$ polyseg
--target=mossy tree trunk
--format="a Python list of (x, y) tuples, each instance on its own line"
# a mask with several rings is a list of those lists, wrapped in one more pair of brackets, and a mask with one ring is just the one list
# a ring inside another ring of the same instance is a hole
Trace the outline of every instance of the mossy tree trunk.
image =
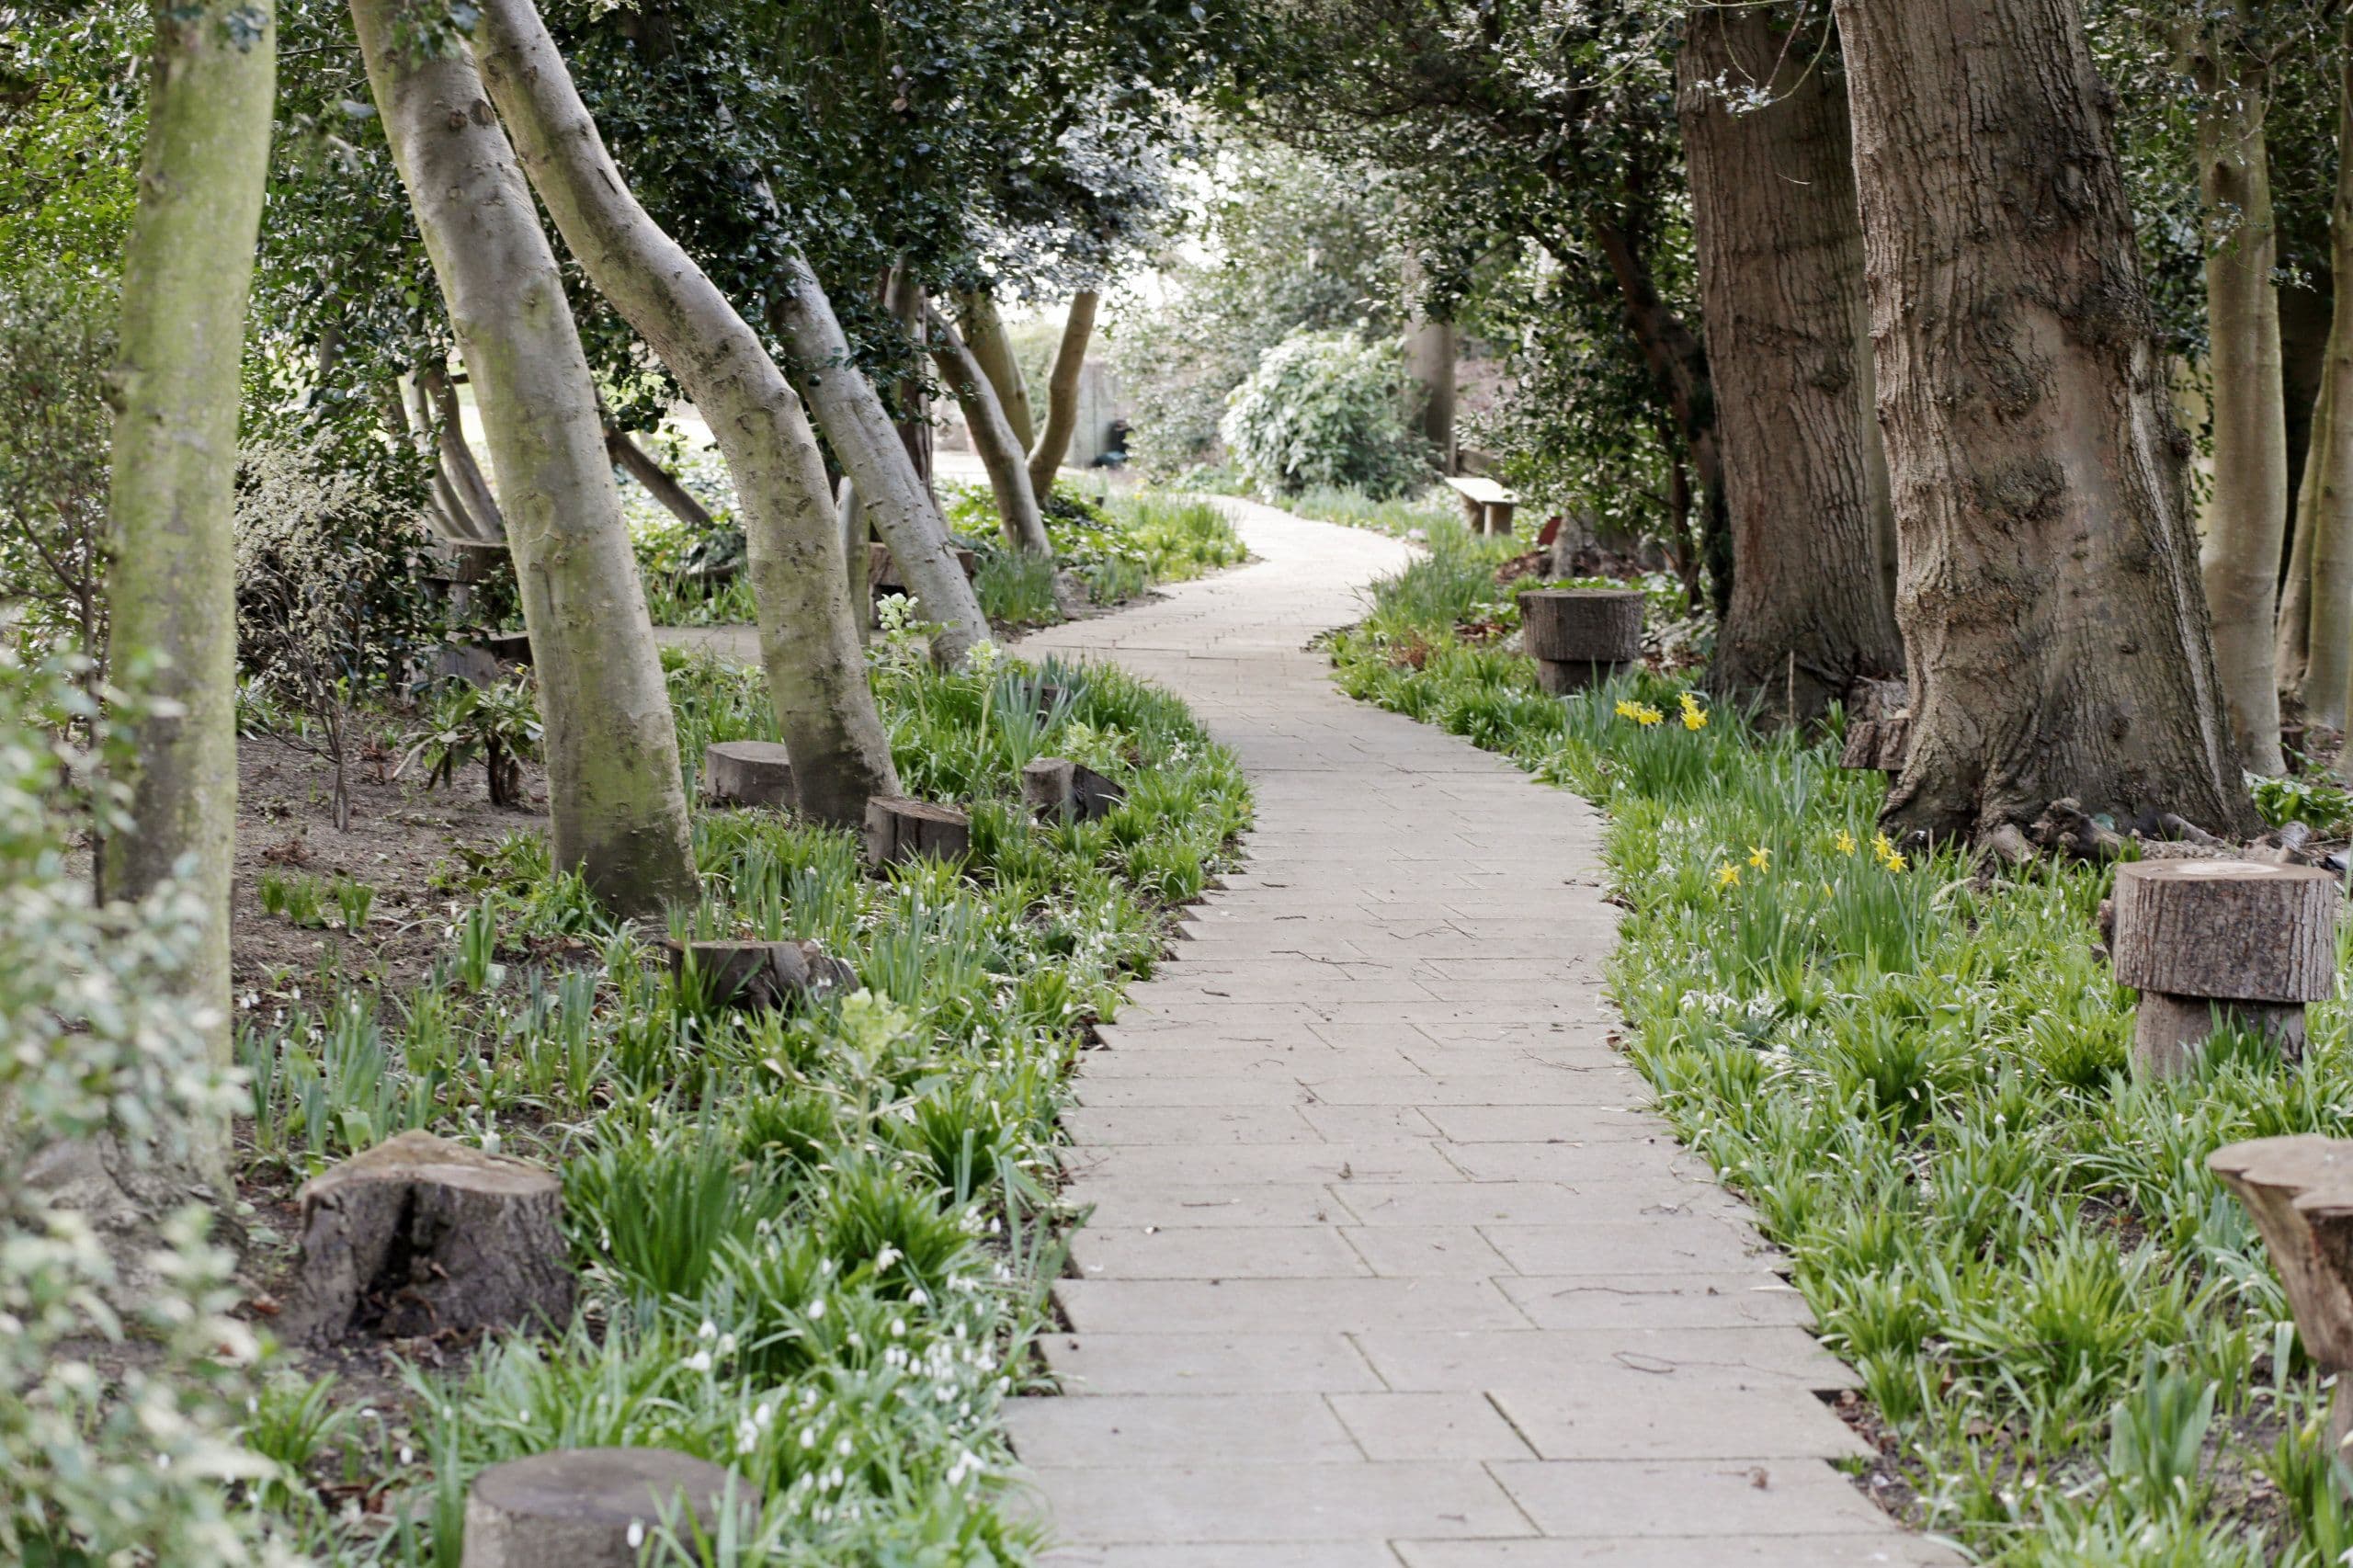
[(1013, 549), (1051, 559), (1052, 550), (1021, 448), (996, 396), (993, 384), (972, 349), (945, 318), (933, 309), (926, 319), (927, 343), (943, 380), (963, 413), (976, 451), (986, 468), (1006, 539)]
[[(108, 580), (114, 676), (129, 697), (136, 769), (129, 783), (129, 824), (108, 835), (100, 847), (102, 889), (108, 899), (135, 902), (174, 882), (196, 894), (203, 924), (178, 985), (190, 1009), (201, 1014), (212, 1060), (226, 1067), (232, 1052), (230, 906), (237, 791), (233, 511), (244, 324), (274, 116), (276, 30), (270, 0), (206, 0), (206, 4), (155, 7), (145, 135), (120, 289), (108, 509), (112, 553)], [(151, 1210), (182, 1202), (190, 1188), (229, 1198), (226, 1124), (164, 1129), (152, 1158), (108, 1163), (119, 1186)]]
[[(2329, 327), (2298, 500), (2297, 528), (2311, 543), (2310, 654), (2304, 687), (2309, 711), (2330, 713), (2340, 729), (2353, 708), (2347, 686), (2353, 681), (2353, 16), (2348, 16), (2339, 51), (2339, 160), (2331, 225), (2334, 314)], [(2339, 774), (2353, 776), (2353, 756), (2339, 755)]]
[(554, 864), (580, 869), (597, 898), (620, 915), (643, 917), (698, 894), (674, 720), (610, 463), (593, 382), (553, 256), (514, 153), (486, 97), (471, 51), (426, 55), (412, 42), (418, 0), (350, 0), (374, 95), (475, 391), (506, 515), (544, 711)]
[(997, 303), (992, 295), (983, 291), (964, 291), (956, 296), (956, 312), (963, 338), (995, 390), (1007, 423), (1021, 450), (1026, 453), (1035, 445), (1036, 432), (1027, 381)]
[(1815, 717), (1859, 679), (1900, 673), (1904, 655), (1880, 570), (1885, 485), (1875, 481), (1876, 415), (1871, 406), (1863, 249), (1843, 86), (1821, 59), (1822, 38), (1791, 37), (1788, 14), (1755, 7), (1695, 13), (1677, 57), (1678, 108), (1691, 192), (1710, 369), (1714, 384), (1734, 568), (1731, 598), (1719, 635), (1710, 684), (1729, 698), (1765, 697), (1767, 710), (1797, 721)]
[(2188, 444), (2172, 418), (2164, 358), (2154, 341), (2121, 177), (2075, 0), (1838, 0), (1864, 228), (1881, 426), (1888, 445), (1903, 558), (1899, 610), (1913, 691), (1909, 757), (1883, 813), (1891, 829), (1949, 838), (2029, 824), (2052, 799), (2073, 796), (2087, 812), (2169, 810), (2212, 829), (2239, 829), (2252, 821), (2215, 665), (2181, 472)]
[(849, 602), (840, 535), (821, 453), (800, 400), (753, 330), (688, 254), (642, 210), (610, 156), (532, 0), (487, 0), (480, 28), (482, 64), (494, 102), (515, 138), (523, 164), (568, 245), (597, 287), (670, 369), (710, 426), (734, 479), (740, 499), (764, 665), (801, 811), (835, 825), (862, 824), (869, 798), (900, 793), (891, 750), (867, 677), (862, 636)]
[[(2275, 269), (2277, 241), (2268, 169), (2265, 71), (2230, 40), (2229, 22), (2187, 38), (2185, 52), (2202, 97), (2196, 135), (2205, 231), (2204, 279), (2209, 322), (2214, 489), (2200, 558), (2217, 664), (2234, 738), (2245, 765), (2267, 775), (2282, 772), (2275, 612), (2289, 503), (2284, 392)], [(2335, 706), (2341, 719), (2343, 678), (2338, 676)]]
[(1050, 376), (1047, 422), (1030, 456), (1029, 464), (1032, 491), (1040, 497), (1051, 495), (1057, 472), (1068, 453), (1076, 428), (1081, 375), (1099, 306), (1099, 292), (1091, 289), (1079, 291), (1072, 300)]

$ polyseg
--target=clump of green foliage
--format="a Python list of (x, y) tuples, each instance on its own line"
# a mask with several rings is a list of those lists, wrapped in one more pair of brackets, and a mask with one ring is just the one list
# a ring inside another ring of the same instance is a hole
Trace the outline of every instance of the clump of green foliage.
[(1248, 555), (1230, 520), (1210, 500), (1145, 492), (1112, 493), (1096, 500), (1060, 486), (1041, 504), (1055, 559), (1050, 563), (1005, 548), (993, 499), (984, 489), (967, 487), (950, 492), (947, 499), (950, 525), (983, 555), (974, 587), (992, 622), (1018, 626), (1044, 625), (1062, 619), (1053, 590), (1057, 571), (1075, 577), (1095, 605), (1119, 604), (1156, 585), (1185, 581), (1241, 562)]
[[(1112, 670), (1020, 665), (985, 647), (967, 669), (944, 674), (901, 638), (881, 647), (872, 676), (909, 792), (966, 806), (973, 823), (970, 858), (867, 871), (855, 835), (766, 812), (707, 812), (694, 824), (704, 895), (657, 932), (611, 925), (534, 835), (512, 835), (449, 872), (453, 956), (428, 983), (394, 996), (345, 985), (255, 1015), (241, 1035), (256, 1156), (301, 1174), (405, 1127), (487, 1142), (559, 1165), (590, 1314), (568, 1336), (492, 1344), (460, 1372), (413, 1369), (410, 1427), (366, 1450), (398, 1498), (389, 1532), (364, 1535), (305, 1490), (272, 1494), (289, 1533), (321, 1561), (452, 1562), (465, 1485), (481, 1466), (552, 1447), (592, 1443), (671, 1446), (732, 1466), (765, 1500), (745, 1561), (817, 1563), (1027, 1561), (1037, 1540), (1012, 1496), (1000, 1410), (1030, 1377), (1028, 1346), (1049, 1324), (1046, 1291), (1061, 1267), (1051, 1178), (1053, 1131), (1084, 1019), (1112, 1017), (1129, 978), (1152, 970), (1172, 904), (1197, 896), (1249, 812), (1240, 771), (1175, 700)], [(812, 939), (856, 970), (858, 985), (779, 1013), (736, 1014), (674, 978), (651, 937)], [(774, 734), (775, 719), (760, 673), (671, 650), (663, 656), (685, 756), (715, 741)], [(1083, 759), (1125, 784), (1127, 802), (1097, 822), (1035, 824), (1019, 801), (1020, 766), (1047, 752)], [(268, 1423), (271, 1442), (303, 1448), (299, 1392)]]
[(1369, 342), (1349, 332), (1302, 332), (1266, 353), (1255, 371), (1230, 393), (1220, 431), (1232, 460), (1253, 483), (1270, 493), (1286, 495), (1317, 486), (1350, 486), (1379, 498), (1400, 494), (1420, 484), (1431, 466), (1425, 444), (1408, 424), (1404, 357), (1395, 342)]
[(2255, 1040), (2222, 1039), (2188, 1077), (2143, 1084), (2126, 1071), (2131, 1002), (2097, 954), (2094, 915), (2111, 881), (2107, 868), (2045, 864), (1990, 881), (1954, 853), (1910, 854), (1877, 835), (1878, 780), (1836, 768), (1836, 738), (1756, 733), (1736, 714), (1651, 676), (1563, 701), (1539, 693), (1526, 659), (1455, 636), (1498, 592), (1478, 550), (1439, 535), (1430, 555), (1380, 588), (1370, 617), (1335, 644), (1338, 679), (1351, 694), (1448, 729), (1608, 806), (1607, 853), (1629, 913), (1611, 972), (1632, 1055), (1678, 1132), (1756, 1206), (1760, 1224), (1789, 1256), (1827, 1344), (1854, 1366), (1880, 1417), (1892, 1426), (1929, 1526), (2002, 1562), (2332, 1563), (2347, 1546), (2342, 1467), (2325, 1451), (2323, 1394), (2252, 1222), (2204, 1169), (2204, 1155), (2233, 1140), (2287, 1132), (2353, 1133), (2353, 1111), (2337, 1088), (2353, 1062), (2342, 1003), (2315, 1005), (2307, 1059), (2290, 1064)]

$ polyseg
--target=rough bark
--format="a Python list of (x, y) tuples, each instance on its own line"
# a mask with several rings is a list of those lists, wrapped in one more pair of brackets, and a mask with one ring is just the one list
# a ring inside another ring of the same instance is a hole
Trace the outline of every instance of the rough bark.
[(1051, 495), (1057, 472), (1069, 450), (1078, 418), (1079, 382), (1099, 306), (1099, 292), (1091, 289), (1079, 291), (1072, 300), (1049, 380), (1047, 421), (1029, 460), (1032, 490), (1040, 497)]
[(926, 314), (927, 345), (944, 381), (962, 411), (976, 450), (986, 470), (1006, 541), (1013, 549), (1050, 558), (1052, 551), (1022, 449), (997, 399), (995, 388), (972, 349), (936, 309)]
[[(102, 842), (102, 881), (110, 900), (137, 901), (173, 882), (195, 893), (202, 925), (175, 986), (201, 1022), (210, 1057), (224, 1067), (231, 1057), (230, 893), (236, 799), (233, 506), (244, 332), (272, 127), (276, 40), (272, 6), (212, 1), (155, 13), (144, 143), (120, 289), (108, 517), (113, 549), (108, 585), (115, 677), (127, 693), (134, 754), (127, 824)], [(126, 1199), (151, 1217), (199, 1189), (227, 1199), (227, 1125), (165, 1126), (152, 1151), (110, 1151), (104, 1163)], [(229, 29), (232, 10), (258, 19), (258, 32), (240, 39)]]
[(2288, 1297), (2301, 1342), (2337, 1384), (2324, 1451), (2340, 1455), (2353, 1434), (2353, 1142), (2304, 1134), (2258, 1139), (2227, 1145), (2208, 1156), (2207, 1166), (2231, 1188), (2256, 1223)]
[(622, 915), (648, 915), (698, 892), (673, 716), (603, 436), (594, 387), (551, 247), (470, 51), (423, 57), (408, 42), (415, 0), (351, 0), (371, 86), (476, 392), (506, 513), (544, 713), (554, 864), (580, 868), (597, 898)]
[(2268, 180), (2265, 121), (2267, 87), (2262, 69), (2211, 34), (2192, 40), (2188, 54), (2202, 97), (2197, 135), (2205, 232), (2204, 282), (2208, 307), (2213, 437), (2213, 491), (2200, 557), (2217, 665), (2234, 739), (2245, 766), (2266, 774), (2282, 773), (2275, 640), (2276, 593), (2288, 511), (2285, 412), (2277, 292), (2272, 277), (2278, 246)]
[(676, 518), (699, 533), (711, 530), (716, 520), (693, 494), (624, 430), (608, 421), (605, 426), (605, 440), (608, 457)]
[(2336, 875), (2321, 869), (2268, 861), (2201, 860), (2143, 860), (2118, 868), (2113, 902), (2112, 960), (2118, 982), (2136, 989), (2185, 996), (2283, 1003), (2317, 1001), (2334, 994), (2339, 888)]
[(904, 265), (892, 267), (885, 283), (885, 307), (915, 353), (908, 371), (900, 378), (896, 391), (902, 415), (896, 423), (901, 442), (927, 491), (936, 493), (935, 435), (929, 414), (929, 399), (920, 364), (926, 347), (927, 293)]
[(1036, 431), (1028, 385), (1012, 342), (994, 297), (986, 292), (964, 291), (956, 295), (956, 315), (968, 346), (994, 388), (1006, 418), (1022, 452), (1028, 452), (1036, 442)]
[(2163, 359), (2154, 343), (2119, 169), (2075, 0), (1839, 0), (1873, 322), (1880, 418), (1888, 446), (1903, 555), (1899, 615), (1914, 691), (1908, 764), (1883, 812), (1892, 831), (1974, 836), (2029, 824), (2052, 799), (2073, 796), (2090, 813), (2169, 810), (2210, 828), (2238, 829), (2252, 820), (2216, 675), (2181, 478), (2187, 442), (2172, 419)]
[(644, 212), (612, 160), (531, 0), (491, 0), (482, 7), (481, 38), (487, 83), (536, 187), (572, 251), (599, 290), (664, 361), (708, 422), (736, 483), (764, 665), (803, 813), (839, 826), (862, 824), (866, 799), (898, 789), (890, 746), (869, 684), (860, 633), (847, 594), (839, 535), (821, 452), (800, 400), (754, 331), (686, 252)]
[(487, 1466), (475, 1479), (465, 1499), (462, 1568), (632, 1568), (665, 1552), (649, 1545), (665, 1527), (682, 1542), (749, 1540), (757, 1532), (758, 1489), (718, 1465), (665, 1449), (631, 1447), (561, 1449)]
[(868, 864), (876, 867), (922, 857), (958, 861), (970, 851), (970, 826), (968, 814), (954, 807), (908, 799), (879, 797), (869, 803), (865, 825), (865, 851)]
[[(1677, 57), (1678, 112), (1690, 185), (1710, 369), (1715, 388), (1734, 569), (1733, 593), (1719, 634), (1709, 684), (1722, 696), (1743, 699), (1768, 693), (1770, 710), (1794, 703), (1791, 722), (1818, 716), (1856, 680), (1901, 671), (1902, 643), (1881, 587), (1879, 508), (1887, 503), (1871, 472), (1876, 425), (1862, 360), (1869, 350), (1863, 249), (1844, 91), (1819, 59), (1819, 40), (1792, 40), (1777, 7), (1696, 11)], [(1765, 95), (1762, 107), (1741, 107), (1747, 89)]]
[(702, 783), (706, 798), (715, 804), (784, 809), (794, 804), (796, 794), (789, 749), (772, 742), (733, 741), (710, 744), (704, 753)]
[[(2340, 51), (2339, 161), (2331, 224), (2334, 315), (2330, 325), (2299, 498), (2297, 528), (2311, 541), (2310, 658), (2303, 687), (2307, 713), (2342, 729), (2352, 708), (2347, 691), (2353, 679), (2353, 16), (2349, 16)], [(2353, 759), (2341, 755), (2337, 766), (2340, 776), (2353, 777)]]
[(793, 376), (836, 457), (856, 486), (864, 515), (890, 549), (926, 618), (942, 628), (930, 639), (933, 657), (946, 666), (959, 665), (987, 634), (987, 624), (971, 584), (961, 570), (944, 517), (902, 446), (875, 388), (855, 367), (847, 341), (828, 300), (802, 256), (796, 253), (785, 257), (779, 293), (772, 307), (775, 326), (794, 357)]

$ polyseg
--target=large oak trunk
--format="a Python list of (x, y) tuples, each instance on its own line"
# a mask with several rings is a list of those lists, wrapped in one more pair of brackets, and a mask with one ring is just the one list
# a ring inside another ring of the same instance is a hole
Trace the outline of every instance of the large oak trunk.
[(2242, 828), (2251, 817), (2214, 665), (2181, 475), (2188, 443), (2172, 419), (2162, 357), (2154, 344), (2120, 172), (2075, 0), (1839, 0), (1865, 237), (1881, 426), (1888, 445), (1902, 556), (1898, 612), (1913, 690), (1910, 756), (1884, 812), (1890, 827), (1947, 837), (2030, 823), (2052, 799), (2073, 796), (2090, 813), (2164, 808), (2212, 828)]
[[(1793, 720), (1813, 717), (1857, 680), (1900, 672), (1903, 650), (1880, 577), (1884, 488), (1874, 483), (1875, 415), (1870, 404), (1863, 248), (1843, 88), (1819, 60), (1821, 40), (1792, 39), (1773, 9), (1705, 9), (1695, 14), (1677, 58), (1678, 109), (1692, 199), (1708, 352), (1713, 381), (1734, 565), (1731, 599), (1719, 634), (1711, 686), (1728, 698), (1767, 697), (1768, 711), (1794, 703)], [(1753, 90), (1767, 100), (1755, 108), (1742, 101)]]
[(424, 54), (413, 40), (416, 0), (350, 0), (373, 91), (476, 392), (506, 517), (543, 705), (555, 865), (580, 869), (597, 897), (620, 915), (646, 915), (697, 894), (673, 716), (604, 437), (595, 389), (552, 254), (515, 155), (485, 95), (471, 51)]
[[(249, 7), (260, 28), (242, 43), (231, 34), (226, 0), (158, 13), (151, 58), (146, 131), (121, 284), (108, 506), (112, 555), (107, 582), (116, 676), (126, 689), (135, 754), (126, 823), (108, 835), (101, 848), (103, 892), (110, 900), (137, 901), (174, 882), (196, 895), (201, 928), (176, 988), (201, 1018), (214, 1062), (230, 1062), (232, 1027), (229, 912), (237, 785), (233, 500), (237, 468), (241, 351), (271, 134), (276, 34), (269, 5)], [(152, 1218), (203, 1186), (228, 1199), (226, 1124), (161, 1128), (148, 1159), (108, 1161), (110, 1176)]]
[(799, 399), (753, 330), (688, 254), (641, 208), (614, 164), (531, 0), (492, 0), (483, 10), (483, 64), (492, 93), (549, 212), (594, 282), (668, 366), (706, 419), (737, 483), (763, 660), (783, 740), (791, 756), (796, 802), (808, 814), (843, 827), (862, 824), (868, 798), (899, 792), (891, 750), (868, 682), (861, 630), (849, 604), (840, 537), (821, 452)]
[(2190, 59), (2204, 101), (2199, 119), (2197, 144), (2206, 233), (2204, 268), (2212, 382), (2213, 490), (2200, 560), (2212, 622), (2215, 654), (2234, 739), (2247, 766), (2269, 775), (2282, 772), (2274, 608), (2288, 510), (2286, 428), (2277, 289), (2272, 277), (2278, 244), (2268, 181), (2263, 72), (2216, 36), (2193, 40)]

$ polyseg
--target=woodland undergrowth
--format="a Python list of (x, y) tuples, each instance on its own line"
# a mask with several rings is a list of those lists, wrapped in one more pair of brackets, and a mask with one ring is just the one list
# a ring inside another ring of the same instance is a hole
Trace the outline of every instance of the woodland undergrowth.
[(2290, 1132), (2353, 1133), (2345, 999), (2313, 1006), (2310, 1055), (2290, 1064), (2255, 1040), (2223, 1037), (2194, 1075), (2137, 1084), (2126, 1067), (2132, 995), (2113, 983), (2094, 924), (2111, 870), (2050, 861), (1994, 876), (1954, 853), (1910, 858), (1877, 835), (1878, 777), (1839, 770), (1836, 720), (1821, 735), (1765, 734), (1699, 694), (1647, 674), (1566, 700), (1539, 694), (1529, 661), (1501, 645), (1518, 618), (1493, 569), (1509, 544), (1432, 530), (1432, 552), (1379, 587), (1368, 619), (1334, 642), (1338, 680), (1352, 695), (1456, 733), (1607, 807), (1607, 855), (1627, 915), (1610, 973), (1630, 1057), (1656, 1088), (1661, 1114), (1743, 1196), (1790, 1263), (1826, 1345), (1855, 1369), (1869, 1408), (1857, 1415), (1885, 1458), (1859, 1481), (1895, 1509), (1990, 1562), (2018, 1564), (2337, 1563), (2353, 1545), (2353, 1521), (2321, 1438), (2325, 1401), (2253, 1224), (2203, 1166), (2208, 1153), (2235, 1140)]

